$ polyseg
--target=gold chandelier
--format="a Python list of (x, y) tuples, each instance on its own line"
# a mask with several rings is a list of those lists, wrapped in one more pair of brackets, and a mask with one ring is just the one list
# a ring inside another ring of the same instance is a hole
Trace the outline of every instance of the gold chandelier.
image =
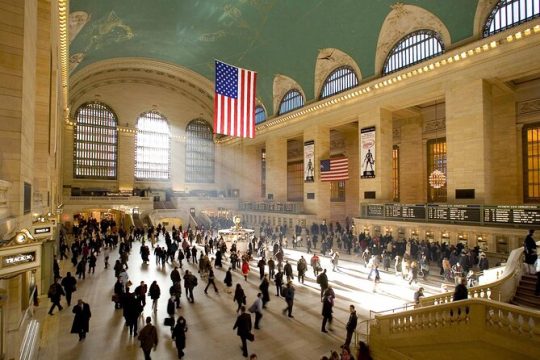
[[(446, 177), (444, 173), (438, 169), (439, 165), (439, 161), (435, 160), (434, 162), (436, 167), (430, 174), (428, 179), (429, 183), (432, 188), (437, 189), (444, 187), (446, 183)], [(439, 126), (437, 112), (438, 107), (438, 103), (436, 101), (435, 106), (435, 116), (436, 134), (435, 138), (438, 139), (438, 128)], [(435, 145), (438, 147), (440, 145)]]

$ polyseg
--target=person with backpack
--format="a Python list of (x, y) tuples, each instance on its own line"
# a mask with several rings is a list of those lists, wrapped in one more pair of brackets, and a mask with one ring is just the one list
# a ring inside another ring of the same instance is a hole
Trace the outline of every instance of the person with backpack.
[(207, 291), (211, 284), (212, 285), (217, 295), (219, 292), (215, 283), (215, 277), (214, 273), (212, 269), (210, 269), (208, 275), (208, 281), (207, 285), (204, 290), (204, 293), (207, 294)]
[(184, 276), (184, 285), (186, 293), (186, 296), (191, 303), (194, 303), (193, 289), (198, 285), (198, 279), (187, 270)]
[(54, 282), (50, 286), (48, 292), (48, 296), (50, 299), (52, 303), (51, 307), (48, 313), (49, 315), (53, 315), (53, 311), (55, 306), (58, 307), (59, 311), (63, 310), (63, 308), (60, 304), (61, 298), (61, 296), (65, 296), (65, 294), (64, 290), (60, 284), (58, 282), (59, 278), (56, 278)]
[(150, 297), (152, 300), (152, 308), (155, 313), (157, 310), (157, 306), (159, 298), (160, 298), (161, 292), (160, 288), (156, 281), (154, 280), (151, 285), (149, 289), (149, 293)]

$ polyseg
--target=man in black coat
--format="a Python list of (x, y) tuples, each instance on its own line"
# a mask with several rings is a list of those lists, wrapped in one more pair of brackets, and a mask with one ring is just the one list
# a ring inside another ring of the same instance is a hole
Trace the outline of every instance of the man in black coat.
[(344, 347), (350, 347), (350, 343), (352, 338), (352, 336), (357, 326), (357, 320), (358, 318), (355, 309), (354, 305), (350, 305), (350, 314), (349, 319), (346, 325), (346, 329), (347, 333), (345, 342), (343, 346)]
[(72, 293), (76, 291), (76, 287), (77, 281), (71, 274), (71, 272), (67, 272), (66, 277), (62, 278), (61, 284), (64, 288), (66, 299), (68, 306), (72, 305), (71, 304)]
[(244, 357), (248, 357), (247, 343), (247, 339), (252, 337), (251, 331), (252, 327), (251, 315), (246, 312), (245, 306), (241, 306), (240, 310), (241, 314), (237, 318), (232, 330), (237, 329), (237, 335), (241, 338), (243, 355)]
[(79, 336), (79, 342), (86, 338), (86, 333), (89, 332), (89, 320), (91, 316), (90, 308), (88, 304), (79, 299), (78, 304), (74, 306), (73, 311), (75, 315), (71, 329), (71, 333), (78, 334)]
[(453, 301), (466, 300), (468, 297), (468, 291), (466, 285), (466, 278), (461, 278), (461, 282), (455, 287), (455, 289), (453, 297)]

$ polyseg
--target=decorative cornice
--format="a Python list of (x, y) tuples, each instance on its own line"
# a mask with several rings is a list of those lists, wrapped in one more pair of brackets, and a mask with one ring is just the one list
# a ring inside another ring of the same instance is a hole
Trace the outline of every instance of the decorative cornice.
[(536, 98), (538, 99), (534, 99), (520, 102), (517, 105), (517, 110), (518, 116), (521, 116), (535, 114), (540, 112), (540, 98)]

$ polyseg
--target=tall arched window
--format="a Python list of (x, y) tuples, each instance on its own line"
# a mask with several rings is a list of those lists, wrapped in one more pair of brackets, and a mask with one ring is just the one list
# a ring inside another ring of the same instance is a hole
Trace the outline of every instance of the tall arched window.
[(528, 124), (523, 129), (523, 147), (524, 197), (524, 202), (536, 202), (540, 201), (540, 123)]
[(353, 69), (348, 66), (343, 66), (334, 70), (326, 79), (321, 92), (320, 99), (323, 99), (347, 90), (357, 86), (358, 84), (358, 78), (356, 74)]
[(140, 115), (137, 121), (136, 154), (135, 163), (135, 179), (142, 180), (148, 179), (153, 180), (164, 180), (169, 179), (170, 169), (170, 130), (167, 120), (162, 115), (155, 111), (150, 111)]
[(495, 6), (488, 17), (485, 24), (482, 36), (487, 37), (510, 28), (531, 20), (540, 16), (540, 2), (537, 0), (500, 0)]
[(104, 104), (97, 102), (83, 104), (76, 112), (75, 117), (74, 148), (74, 177), (79, 178), (112, 179), (116, 179), (117, 171), (117, 146), (118, 142), (117, 129), (117, 118), (111, 108)]
[(280, 103), (279, 111), (279, 115), (281, 115), (294, 110), (303, 106), (304, 104), (304, 100), (302, 95), (298, 90), (294, 90), (294, 89), (287, 92)]
[(186, 134), (186, 164), (185, 179), (186, 183), (214, 183), (214, 147), (212, 127), (204, 119), (197, 119), (192, 121), (187, 125)]
[(255, 107), (255, 123), (258, 124), (265, 121), (267, 119), (265, 110), (263, 106), (259, 105)]
[(385, 61), (383, 69), (383, 75), (391, 73), (416, 64), (428, 59), (439, 55), (444, 52), (444, 45), (440, 36), (437, 32), (430, 30), (420, 30), (409, 34), (403, 38), (393, 47)]

